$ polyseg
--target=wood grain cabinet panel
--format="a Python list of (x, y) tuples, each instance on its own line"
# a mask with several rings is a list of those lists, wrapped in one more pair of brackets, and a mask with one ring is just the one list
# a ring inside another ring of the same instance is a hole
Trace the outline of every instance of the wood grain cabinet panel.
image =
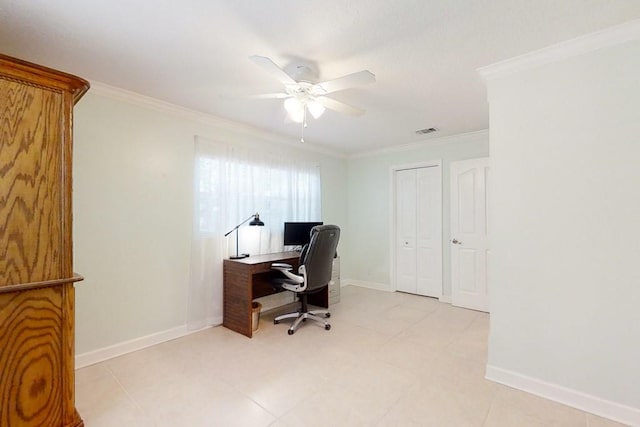
[(3, 320), (3, 326), (0, 332), (0, 364), (3, 368), (0, 374), (0, 395), (4, 396), (3, 409), (15, 409), (0, 412), (0, 424), (4, 426), (18, 425), (25, 426), (61, 425), (63, 405), (63, 389), (61, 368), (63, 364), (62, 343), (62, 293), (60, 287), (55, 287), (0, 294), (0, 316)]
[(2, 126), (2, 146), (0, 154), (0, 181), (2, 188), (2, 202), (0, 206), (0, 217), (2, 221), (2, 232), (0, 236), (0, 281), (5, 285), (41, 281), (62, 275), (60, 258), (62, 214), (60, 185), (62, 181), (61, 170), (60, 124), (62, 120), (62, 94), (0, 79), (0, 91), (7, 94), (2, 106), (4, 120), (12, 126)]
[(75, 427), (82, 426), (83, 422), (75, 408), (74, 381), (74, 283), (82, 279), (73, 272), (71, 207), (72, 107), (88, 89), (88, 83), (83, 79), (0, 54), (0, 427), (20, 426)]

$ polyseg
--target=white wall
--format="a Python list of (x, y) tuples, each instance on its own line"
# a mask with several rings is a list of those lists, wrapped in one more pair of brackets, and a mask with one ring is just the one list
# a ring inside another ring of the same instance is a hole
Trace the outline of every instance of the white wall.
[(635, 423), (640, 423), (640, 270), (640, 159), (640, 42), (635, 40), (489, 80), (492, 177), (492, 197), (491, 328), (489, 348), (489, 371), (517, 385), (518, 381), (543, 390), (572, 394), (577, 401), (596, 403), (600, 399), (625, 406), (620, 411), (636, 416)]
[(345, 281), (350, 281), (384, 289), (390, 289), (391, 283), (391, 240), (391, 167), (441, 159), (443, 174), (443, 295), (451, 295), (449, 236), (450, 229), (449, 166), (452, 161), (488, 156), (488, 132), (483, 131), (451, 137), (431, 139), (427, 142), (398, 149), (350, 158), (348, 164), (348, 225), (343, 235), (347, 245), (348, 251), (342, 254), (341, 274)]
[(312, 159), (321, 165), (322, 183), (322, 213), (324, 221), (342, 225), (346, 223), (346, 159), (275, 143), (237, 126), (235, 130), (209, 122), (201, 117), (148, 100), (125, 96), (110, 96), (109, 91), (93, 89), (79, 102), (75, 110), (74, 147), (74, 268), (86, 278), (77, 286), (76, 353), (81, 354), (185, 326), (192, 225), (192, 177), (195, 135), (233, 144), (257, 144), (292, 151), (301, 158)]

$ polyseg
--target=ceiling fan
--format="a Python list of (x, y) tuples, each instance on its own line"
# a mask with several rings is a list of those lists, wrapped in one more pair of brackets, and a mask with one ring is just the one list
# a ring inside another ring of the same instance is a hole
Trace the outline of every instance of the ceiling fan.
[(364, 70), (327, 81), (316, 83), (317, 75), (310, 67), (303, 65), (296, 66), (294, 75), (290, 75), (268, 57), (254, 55), (248, 58), (283, 84), (285, 92), (264, 94), (253, 96), (259, 99), (284, 99), (284, 106), (290, 119), (305, 126), (307, 111), (317, 119), (328, 109), (354, 116), (362, 115), (365, 111), (331, 98), (326, 95), (354, 87), (374, 83), (375, 75), (368, 70)]

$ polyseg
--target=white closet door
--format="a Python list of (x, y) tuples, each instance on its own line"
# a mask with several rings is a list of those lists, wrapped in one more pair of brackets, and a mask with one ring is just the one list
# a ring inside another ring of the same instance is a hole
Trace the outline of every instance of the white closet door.
[(417, 263), (416, 267), (417, 275), (417, 294), (435, 297), (441, 297), (442, 291), (442, 218), (441, 175), (440, 167), (417, 168), (417, 191), (416, 195), (417, 201)]
[(416, 234), (417, 204), (416, 195), (417, 187), (416, 178), (417, 174), (415, 169), (409, 169), (407, 170), (401, 170), (396, 172), (396, 234), (397, 238), (396, 251), (396, 284), (397, 290), (412, 293), (416, 293), (417, 288), (416, 265)]
[(426, 296), (441, 297), (442, 291), (442, 201), (441, 168), (437, 166), (399, 170), (395, 171), (396, 193), (396, 261), (395, 265), (397, 290)]
[(490, 255), (488, 243), (488, 204), (489, 158), (480, 158), (451, 163), (451, 229), (452, 305), (489, 312), (488, 271), (488, 259)]

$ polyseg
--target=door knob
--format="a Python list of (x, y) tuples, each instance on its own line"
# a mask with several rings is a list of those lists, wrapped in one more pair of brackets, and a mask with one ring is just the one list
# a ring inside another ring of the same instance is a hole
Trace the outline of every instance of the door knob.
[(453, 244), (460, 244), (461, 246), (462, 242), (460, 241), (458, 241), (455, 237), (452, 241)]

